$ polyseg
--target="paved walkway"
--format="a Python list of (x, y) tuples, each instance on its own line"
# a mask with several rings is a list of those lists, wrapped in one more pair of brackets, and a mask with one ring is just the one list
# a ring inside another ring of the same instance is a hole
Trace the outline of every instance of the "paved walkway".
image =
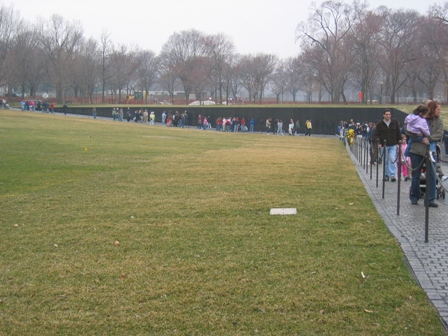
[[(418, 205), (411, 205), (409, 198), (410, 181), (400, 180), (400, 199), (398, 203), (398, 182), (385, 182), (384, 194), (383, 198), (382, 165), (379, 165), (379, 179), (377, 188), (376, 171), (378, 166), (373, 166), (371, 179), (370, 165), (368, 173), (361, 154), (348, 150), (356, 167), (361, 180), (370, 196), (380, 215), (384, 220), (390, 232), (394, 235), (401, 247), (406, 257), (408, 264), (416, 279), (438, 311), (445, 328), (448, 329), (448, 192), (445, 199), (440, 198), (435, 201), (440, 206), (436, 208), (430, 208), (428, 217), (429, 229), (428, 242), (425, 244), (425, 208), (421, 199)], [(441, 166), (444, 173), (448, 176), (448, 164), (442, 162)], [(446, 161), (447, 157), (443, 154), (441, 158)], [(399, 202), (401, 207), (396, 207)]]

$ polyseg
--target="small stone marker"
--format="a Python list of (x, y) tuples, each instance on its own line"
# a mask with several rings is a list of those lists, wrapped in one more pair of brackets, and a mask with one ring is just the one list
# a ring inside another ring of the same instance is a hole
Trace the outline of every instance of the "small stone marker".
[(270, 215), (296, 215), (297, 213), (297, 209), (295, 208), (271, 208), (270, 211)]

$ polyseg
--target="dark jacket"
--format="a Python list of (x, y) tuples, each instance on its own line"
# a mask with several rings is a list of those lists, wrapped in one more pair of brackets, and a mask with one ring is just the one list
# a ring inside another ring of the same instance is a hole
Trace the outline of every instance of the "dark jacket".
[(391, 146), (398, 145), (401, 140), (401, 133), (400, 126), (399, 122), (395, 119), (391, 119), (389, 126), (382, 120), (377, 123), (375, 128), (372, 134), (372, 140), (377, 141), (375, 140), (380, 139), (380, 144), (384, 145), (384, 141), (386, 141), (386, 146)]

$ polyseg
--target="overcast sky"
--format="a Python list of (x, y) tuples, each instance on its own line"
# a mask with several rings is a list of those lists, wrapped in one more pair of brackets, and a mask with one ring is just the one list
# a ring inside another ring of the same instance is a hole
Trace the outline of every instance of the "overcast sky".
[[(238, 52), (244, 54), (254, 54), (259, 52), (275, 54), (281, 58), (295, 56), (299, 51), (299, 44), (295, 42), (295, 29), (300, 22), (307, 20), (312, 2), (305, 0), (228, 0), (224, 1), (210, 0), (129, 0), (125, 1), (103, 0), (0, 0), (4, 5), (11, 6), (24, 18), (30, 22), (35, 22), (37, 17), (48, 18), (53, 14), (58, 14), (70, 21), (77, 20), (81, 22), (86, 37), (94, 37), (97, 41), (103, 32), (108, 31), (114, 44), (139, 45), (141, 49), (149, 49), (158, 54), (162, 46), (173, 33), (194, 28), (207, 34), (223, 33), (232, 38)], [(395, 0), (389, 3), (385, 0), (369, 0), (370, 8), (374, 9), (382, 5), (396, 9), (400, 8), (413, 9), (424, 15), (431, 4), (442, 3), (441, 1), (403, 0)], [(320, 5), (322, 1), (315, 2)]]

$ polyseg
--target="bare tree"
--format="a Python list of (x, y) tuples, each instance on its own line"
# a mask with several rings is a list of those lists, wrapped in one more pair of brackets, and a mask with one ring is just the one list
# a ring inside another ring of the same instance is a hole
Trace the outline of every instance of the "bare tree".
[(138, 63), (137, 72), (137, 80), (140, 86), (145, 92), (145, 101), (147, 104), (147, 100), (149, 93), (150, 88), (153, 86), (157, 79), (158, 71), (158, 59), (153, 51), (145, 50), (137, 53), (137, 65)]
[(372, 99), (373, 93), (372, 91), (375, 86), (376, 75), (379, 69), (381, 29), (384, 21), (383, 16), (372, 11), (368, 11), (365, 4), (355, 3), (354, 11), (357, 18), (349, 37), (352, 41), (353, 55), (353, 75), (360, 88), (363, 93), (362, 102), (367, 104), (368, 96)]
[(283, 101), (283, 97), (285, 92), (286, 92), (287, 88), (289, 74), (287, 73), (286, 68), (285, 62), (279, 62), (279, 63), (274, 72), (271, 76), (269, 83), (269, 90), (273, 93), (275, 94), (277, 103), (281, 102), (280, 101), (280, 96), (282, 101)]
[(215, 91), (215, 96), (219, 96), (219, 103), (222, 104), (223, 94), (223, 85), (225, 85), (225, 70), (227, 65), (235, 50), (235, 47), (230, 37), (228, 37), (223, 34), (218, 34), (214, 35), (205, 36), (204, 43), (205, 43), (206, 51), (209, 55), (213, 61), (212, 68), (213, 72), (211, 76), (211, 81), (214, 83), (217, 93)]
[(243, 55), (238, 65), (239, 70), (239, 74), (238, 78), (242, 86), (248, 91), (249, 101), (255, 100), (259, 89), (256, 75), (256, 71), (254, 61), (254, 55)]
[(344, 93), (344, 85), (351, 71), (352, 61), (351, 49), (349, 45), (348, 36), (352, 29), (355, 20), (351, 6), (343, 3), (330, 1), (324, 1), (319, 8), (315, 8), (308, 20), (308, 24), (302, 23), (297, 26), (297, 39), (302, 39), (304, 50), (311, 44), (315, 44), (320, 50), (322, 55), (319, 59), (320, 61), (317, 68), (320, 78), (322, 84), (330, 94), (332, 102), (340, 102), (341, 95), (345, 100)]
[(78, 81), (77, 85), (81, 90), (83, 95), (89, 97), (90, 103), (93, 103), (93, 95), (98, 86), (100, 75), (100, 50), (98, 46), (98, 42), (92, 39), (83, 42), (78, 53), (76, 57), (76, 72), (78, 73), (77, 80)]
[(174, 101), (174, 92), (176, 88), (176, 84), (177, 76), (174, 65), (169, 58), (159, 58), (160, 64), (158, 83), (162, 88), (168, 92), (170, 101), (172, 104)]
[(260, 104), (262, 102), (263, 95), (266, 87), (269, 76), (274, 72), (278, 59), (275, 55), (273, 55), (260, 53), (256, 55), (247, 55), (243, 56), (240, 62), (240, 77), (241, 85), (248, 91), (250, 101), (252, 98), (255, 103), (257, 96)]
[(408, 10), (396, 10), (398, 11), (385, 12), (384, 21), (382, 26), (381, 39), (381, 65), (386, 75), (386, 89), (390, 96), (391, 103), (395, 104), (398, 90), (405, 84), (409, 77), (405, 71), (406, 65), (417, 58), (415, 43), (416, 37), (416, 33), (418, 28), (419, 16), (416, 11)]
[(195, 79), (197, 68), (200, 64), (196, 59), (206, 56), (206, 51), (204, 43), (204, 34), (194, 29), (186, 31), (183, 31), (179, 33), (175, 33), (169, 37), (168, 41), (163, 45), (160, 58), (161, 57), (164, 63), (170, 65), (170, 67), (181, 81), (184, 89), (186, 102), (188, 102), (189, 96), (193, 91), (196, 84), (197, 86), (197, 80)]
[[(419, 80), (423, 83), (427, 93), (427, 98), (434, 99), (436, 85), (443, 74), (447, 64), (448, 38), (448, 27), (436, 17), (430, 13), (426, 16), (420, 18), (420, 25), (417, 34), (417, 43), (420, 47), (415, 51), (419, 53), (418, 57), (418, 65), (411, 66), (413, 70), (419, 70), (417, 75)], [(418, 96), (414, 92), (414, 97)]]
[[(13, 7), (7, 7), (1, 3), (0, 8), (0, 85), (9, 84), (5, 82), (6, 77), (8, 77), (8, 82), (13, 80), (8, 72), (7, 65), (5, 62), (6, 61), (12, 45), (14, 41), (14, 36), (17, 32), (17, 29), (20, 23), (20, 20), (17, 13), (14, 11)], [(8, 85), (9, 95), (11, 95), (12, 86)]]
[(286, 85), (285, 89), (290, 92), (292, 96), (293, 102), (296, 102), (297, 94), (300, 90), (301, 82), (304, 78), (301, 78), (303, 67), (302, 69), (301, 62), (299, 56), (295, 57), (291, 57), (284, 61), (284, 66)]
[(100, 38), (100, 72), (102, 92), (102, 103), (105, 103), (105, 93), (108, 87), (110, 80), (112, 76), (112, 72), (110, 70), (111, 66), (110, 59), (110, 55), (114, 47), (114, 46), (110, 38), (110, 34), (104, 30)]
[(77, 21), (70, 23), (64, 20), (62, 16), (55, 14), (49, 20), (42, 23), (39, 32), (39, 41), (42, 45), (42, 49), (46, 56), (47, 60), (46, 72), (50, 81), (55, 86), (57, 102), (63, 103), (63, 95), (69, 86), (71, 77), (70, 71), (72, 68), (72, 64), (75, 53), (83, 36), (83, 31), (79, 22)]
[(271, 54), (265, 54), (261, 53), (256, 55), (254, 60), (255, 62), (257, 73), (257, 79), (259, 90), (259, 102), (261, 105), (264, 94), (267, 83), (270, 77), (274, 71), (278, 62), (278, 56)]
[(231, 97), (236, 99), (237, 101), (239, 96), (241, 87), (240, 74), (241, 73), (240, 69), (241, 60), (242, 56), (239, 54), (234, 54), (229, 58), (228, 63), (225, 64), (224, 71), (224, 75), (225, 81), (224, 90), (226, 93), (226, 103), (228, 103)]
[(118, 91), (118, 99), (120, 103), (122, 100), (122, 90), (129, 88), (129, 85), (133, 80), (137, 70), (138, 66), (137, 58), (135, 52), (129, 52), (126, 45), (122, 45), (117, 49), (112, 51), (110, 55), (110, 63), (112, 75), (110, 80), (112, 88), (116, 91)]

